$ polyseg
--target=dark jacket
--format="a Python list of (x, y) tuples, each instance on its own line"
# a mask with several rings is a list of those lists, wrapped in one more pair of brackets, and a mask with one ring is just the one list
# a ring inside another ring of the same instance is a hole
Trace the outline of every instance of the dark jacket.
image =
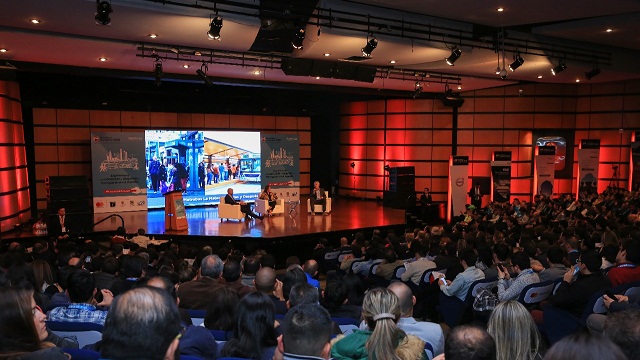
[(611, 287), (611, 283), (607, 277), (600, 273), (597, 273), (588, 275), (580, 274), (577, 280), (570, 284), (563, 280), (554, 296), (553, 294), (548, 300), (553, 306), (567, 311), (579, 317), (581, 316), (590, 297), (597, 292)]

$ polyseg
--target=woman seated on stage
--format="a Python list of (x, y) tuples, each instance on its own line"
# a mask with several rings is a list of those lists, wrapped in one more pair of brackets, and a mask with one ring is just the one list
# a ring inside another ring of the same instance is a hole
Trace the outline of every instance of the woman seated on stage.
[(276, 193), (272, 192), (269, 185), (266, 185), (262, 193), (260, 194), (259, 199), (268, 201), (269, 208), (267, 212), (269, 216), (272, 216), (272, 212), (276, 205), (276, 201), (278, 198)]

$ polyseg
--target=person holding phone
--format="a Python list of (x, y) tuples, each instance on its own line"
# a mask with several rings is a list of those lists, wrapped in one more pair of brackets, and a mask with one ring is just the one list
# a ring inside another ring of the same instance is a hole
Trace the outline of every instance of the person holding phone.
[(475, 252), (470, 249), (465, 249), (460, 255), (459, 259), (464, 271), (458, 274), (453, 281), (445, 280), (444, 276), (439, 278), (438, 283), (441, 291), (448, 296), (455, 296), (464, 301), (471, 285), (475, 281), (484, 279), (485, 276), (483, 271), (475, 267), (477, 256)]
[(567, 311), (579, 317), (581, 316), (590, 297), (595, 293), (611, 287), (611, 284), (608, 278), (600, 272), (600, 267), (602, 263), (602, 258), (597, 252), (590, 250), (582, 253), (578, 259), (576, 265), (578, 269), (577, 278), (574, 277), (574, 268), (569, 269), (563, 277), (563, 281), (559, 286), (555, 294), (551, 296), (548, 300), (550, 304), (556, 307)]

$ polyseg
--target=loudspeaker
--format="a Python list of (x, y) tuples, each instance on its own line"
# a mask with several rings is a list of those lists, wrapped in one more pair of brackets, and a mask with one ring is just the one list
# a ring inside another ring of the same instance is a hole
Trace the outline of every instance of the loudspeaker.
[(359, 81), (373, 83), (378, 68), (347, 62), (338, 62), (318, 60), (302, 59), (296, 59), (289, 58), (281, 60), (281, 68), (286, 75), (299, 76), (309, 76)]

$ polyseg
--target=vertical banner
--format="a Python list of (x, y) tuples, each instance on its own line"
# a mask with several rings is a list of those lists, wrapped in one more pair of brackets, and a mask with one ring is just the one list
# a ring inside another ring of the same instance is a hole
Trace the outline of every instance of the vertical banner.
[(465, 210), (468, 188), (467, 190), (468, 178), (468, 156), (451, 156), (450, 160), (449, 177), (449, 198), (447, 220), (451, 222), (452, 215), (456, 216)]
[(551, 197), (554, 189), (555, 171), (555, 146), (538, 146), (538, 152), (535, 157), (536, 182), (537, 186), (536, 188), (537, 194)]
[(631, 146), (631, 159), (630, 163), (631, 167), (630, 172), (631, 176), (630, 183), (630, 191), (636, 191), (640, 190), (640, 131), (638, 131), (633, 133), (632, 137)]
[(104, 213), (147, 210), (147, 199), (145, 153), (145, 142), (144, 133), (110, 132), (97, 132), (91, 134), (92, 175), (93, 191), (93, 203), (94, 213)]
[(262, 166), (261, 171), (262, 175), (261, 184), (263, 189), (268, 184), (278, 196), (278, 198), (296, 202), (300, 200), (300, 192), (299, 139), (297, 135), (285, 134), (263, 134), (261, 137), (261, 152)]
[(495, 151), (493, 154), (493, 160), (491, 163), (491, 173), (492, 179), (491, 200), (497, 202), (502, 203), (509, 202), (510, 198), (511, 172), (511, 163), (512, 155), (511, 151)]
[(582, 139), (580, 145), (578, 152), (578, 194), (575, 195), (577, 199), (581, 193), (590, 194), (597, 192), (598, 186), (599, 157), (600, 149), (600, 139)]

